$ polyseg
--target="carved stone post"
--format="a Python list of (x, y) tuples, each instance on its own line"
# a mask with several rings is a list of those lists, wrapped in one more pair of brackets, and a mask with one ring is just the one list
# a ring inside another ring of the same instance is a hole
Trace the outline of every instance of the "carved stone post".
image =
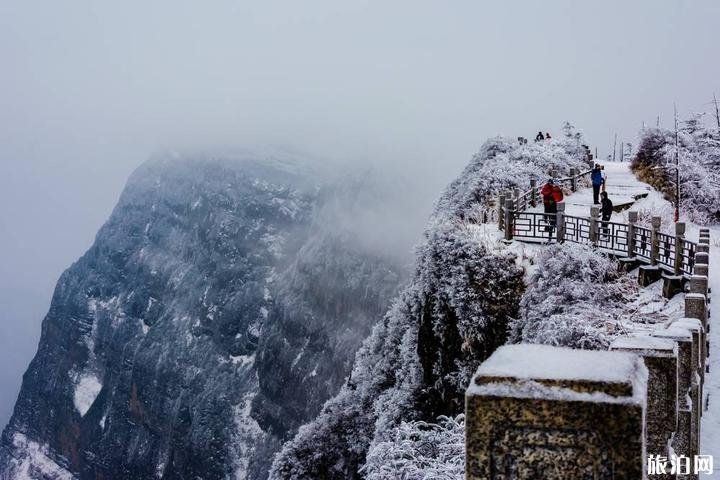
[(692, 339), (691, 362), (692, 367), (693, 367), (689, 389), (691, 417), (691, 428), (690, 447), (693, 455), (699, 453), (700, 435), (700, 418), (702, 414), (701, 402), (702, 396), (702, 381), (699, 375), (700, 363), (700, 359), (703, 354), (703, 350), (701, 345), (702, 335), (702, 328), (696, 318), (673, 322), (670, 328), (676, 328), (685, 329), (691, 333)]
[(678, 347), (678, 388), (677, 392), (678, 418), (678, 425), (673, 440), (672, 447), (678, 456), (683, 455), (692, 457), (692, 409), (689, 400), (692, 378), (696, 374), (692, 361), (692, 334), (685, 328), (672, 327), (667, 329), (656, 330), (653, 334), (654, 337), (670, 339), (676, 342)]
[(708, 265), (706, 264), (699, 264), (695, 265), (694, 271), (696, 275), (701, 275), (708, 276)]
[(646, 461), (644, 434), (648, 371), (643, 362), (637, 355), (624, 352), (577, 350), (530, 344), (502, 345), (478, 369), (465, 394), (466, 434), (466, 480), (510, 478), (545, 479), (615, 478), (643, 479)]
[(590, 217), (590, 230), (589, 235), (590, 237), (590, 241), (593, 246), (597, 246), (598, 242), (599, 234), (599, 227), (598, 218), (600, 214), (599, 207), (595, 206), (591, 206)]
[(683, 270), (683, 255), (682, 257), (684, 239), (684, 235), (686, 227), (685, 223), (681, 222), (677, 222), (675, 225), (675, 245), (674, 268), (674, 275), (682, 275)]
[(505, 241), (512, 241), (513, 235), (514, 214), (513, 210), (513, 203), (514, 203), (512, 199), (506, 199), (505, 208)]
[(704, 252), (696, 252), (695, 257), (695, 264), (709, 264), (709, 254)]
[(656, 266), (659, 255), (659, 238), (658, 234), (660, 229), (661, 223), (661, 217), (657, 216), (653, 216), (651, 220), (652, 229), (651, 232), (651, 241), (650, 264)]
[[(677, 350), (676, 343), (672, 340), (647, 336), (626, 336), (616, 338), (611, 345), (610, 349), (638, 354), (642, 357), (649, 372), (646, 426), (647, 455), (660, 455), (669, 458), (668, 443), (677, 425)], [(655, 478), (668, 480), (672, 477), (660, 475)]]
[(628, 249), (627, 256), (632, 259), (635, 255), (635, 228), (638, 218), (638, 211), (629, 211), (628, 214), (628, 234), (627, 245)]

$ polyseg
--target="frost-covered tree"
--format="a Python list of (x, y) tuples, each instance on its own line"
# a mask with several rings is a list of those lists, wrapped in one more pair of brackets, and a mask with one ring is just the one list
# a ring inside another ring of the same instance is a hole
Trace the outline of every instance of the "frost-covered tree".
[(709, 127), (704, 123), (702, 114), (694, 114), (681, 123), (676, 146), (675, 132), (661, 128), (646, 128), (641, 131), (639, 147), (631, 165), (637, 176), (665, 194), (666, 198), (672, 202), (675, 198), (676, 155), (680, 180), (680, 210), (692, 220), (701, 223), (720, 222), (720, 132), (717, 128)]

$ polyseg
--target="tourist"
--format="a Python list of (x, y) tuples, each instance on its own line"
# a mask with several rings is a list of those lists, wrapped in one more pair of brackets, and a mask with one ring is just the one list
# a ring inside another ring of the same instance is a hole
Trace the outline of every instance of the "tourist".
[(552, 232), (556, 224), (557, 204), (563, 201), (564, 196), (561, 187), (555, 184), (554, 180), (551, 178), (545, 183), (541, 189), (541, 193), (543, 200), (546, 228), (545, 226), (545, 231)]
[(545, 138), (542, 132), (540, 131), (539, 131), (535, 138), (535, 142), (539, 142), (544, 140)]
[(610, 200), (606, 191), (601, 192), (601, 208), (602, 228), (603, 234), (606, 235), (608, 234), (607, 224), (609, 221), (613, 212), (613, 204), (611, 200)]
[(600, 165), (597, 162), (591, 172), (591, 179), (593, 191), (593, 204), (595, 205), (599, 204), (599, 196), (601, 188), (604, 182), (603, 175)]

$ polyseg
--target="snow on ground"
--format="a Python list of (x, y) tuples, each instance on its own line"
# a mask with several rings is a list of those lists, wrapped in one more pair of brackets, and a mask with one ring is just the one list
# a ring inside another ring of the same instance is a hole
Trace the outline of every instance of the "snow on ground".
[[(620, 162), (609, 162), (604, 164), (606, 177), (606, 190), (615, 207), (632, 204), (641, 196), (647, 196), (654, 191), (649, 185), (638, 180), (630, 170), (628, 163)], [(593, 203), (593, 193), (592, 188), (581, 188), (576, 192), (565, 197), (565, 214), (573, 216), (586, 217), (590, 216), (590, 209)], [(627, 221), (624, 215), (620, 221), (616, 212), (612, 221), (620, 222)], [(529, 211), (541, 212), (543, 208), (540, 204), (539, 206)]]

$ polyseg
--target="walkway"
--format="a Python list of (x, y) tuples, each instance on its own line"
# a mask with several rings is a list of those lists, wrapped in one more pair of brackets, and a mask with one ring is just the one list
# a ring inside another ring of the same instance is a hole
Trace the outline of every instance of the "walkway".
[[(606, 190), (617, 211), (621, 206), (625, 209), (641, 198), (645, 198), (654, 190), (644, 182), (640, 182), (630, 170), (628, 163), (620, 162), (609, 162), (604, 164), (607, 178)], [(592, 203), (592, 188), (579, 188), (578, 191), (565, 197), (565, 214), (573, 216), (589, 216)], [(539, 206), (528, 210), (534, 212), (542, 212), (543, 208)], [(618, 216), (614, 215), (613, 222), (625, 223)]]

